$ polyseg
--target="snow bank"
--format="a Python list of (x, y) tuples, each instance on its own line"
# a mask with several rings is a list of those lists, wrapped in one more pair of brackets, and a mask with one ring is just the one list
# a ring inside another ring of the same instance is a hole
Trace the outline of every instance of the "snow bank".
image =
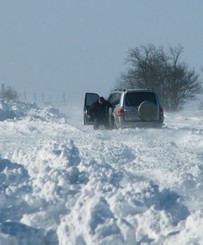
[[(166, 114), (166, 126), (162, 129), (134, 129), (93, 131), (91, 126), (82, 126), (82, 112), (64, 116), (55, 108), (39, 109), (36, 105), (17, 102), (11, 104), (1, 102), (1, 108), (5, 111), (6, 119), (0, 122), (1, 137), (0, 144), (0, 244), (69, 244), (73, 245), (96, 244), (100, 245), (109, 244), (202, 244), (203, 236), (201, 232), (203, 228), (202, 210), (203, 192), (203, 116), (196, 116), (182, 113), (176, 114)], [(16, 115), (13, 119), (8, 117), (10, 111)]]
[(50, 106), (43, 109), (38, 107), (35, 103), (26, 103), (18, 101), (14, 101), (0, 100), (0, 121), (2, 121), (10, 119), (21, 119), (25, 117), (29, 117), (31, 119), (39, 119), (49, 121), (49, 120), (66, 118), (67, 117), (58, 110), (58, 109), (51, 107)]

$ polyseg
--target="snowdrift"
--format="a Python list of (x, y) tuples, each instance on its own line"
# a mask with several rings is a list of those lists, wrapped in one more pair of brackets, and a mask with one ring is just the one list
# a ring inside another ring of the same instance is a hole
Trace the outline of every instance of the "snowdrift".
[[(82, 126), (82, 108), (76, 109), (74, 115), (69, 113), (63, 114), (57, 109), (51, 107), (42, 109), (33, 104), (18, 102), (12, 102), (0, 101), (0, 129), (1, 133), (0, 150), (0, 244), (75, 244), (79, 245), (90, 244), (188, 244), (203, 244), (203, 219), (202, 214), (203, 186), (203, 114), (199, 109), (191, 114), (190, 110), (177, 114), (166, 114), (165, 127), (161, 129), (134, 129), (93, 131), (91, 126)], [(66, 112), (66, 107), (61, 109)]]

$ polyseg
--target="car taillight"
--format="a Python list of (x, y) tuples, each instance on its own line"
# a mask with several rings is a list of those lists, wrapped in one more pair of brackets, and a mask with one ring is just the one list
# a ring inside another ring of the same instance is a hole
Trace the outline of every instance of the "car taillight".
[(124, 113), (124, 109), (121, 107), (120, 107), (117, 112), (117, 116), (121, 117), (121, 115), (122, 117)]

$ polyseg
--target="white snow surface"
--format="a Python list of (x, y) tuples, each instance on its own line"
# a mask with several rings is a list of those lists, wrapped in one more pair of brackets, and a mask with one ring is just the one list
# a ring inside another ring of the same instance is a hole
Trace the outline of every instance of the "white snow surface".
[(34, 104), (19, 102), (9, 102), (1, 100), (0, 107), (0, 244), (4, 245), (11, 244), (15, 245), (38, 244), (84, 245), (161, 244), (203, 244), (203, 114), (202, 104), (195, 103), (179, 113), (165, 113), (165, 124), (163, 128), (142, 128), (93, 131), (92, 126), (84, 126), (82, 122), (82, 105), (78, 107), (69, 106), (58, 109), (52, 108), (40, 108)]

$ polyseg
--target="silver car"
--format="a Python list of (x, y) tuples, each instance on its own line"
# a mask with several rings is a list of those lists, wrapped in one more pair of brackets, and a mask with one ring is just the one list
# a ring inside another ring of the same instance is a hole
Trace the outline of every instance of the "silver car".
[[(118, 128), (139, 127), (147, 127), (162, 126), (164, 121), (164, 114), (162, 106), (161, 106), (158, 94), (154, 91), (150, 89), (131, 89), (129, 90), (116, 90), (112, 92), (109, 96), (108, 101), (112, 104), (114, 109), (109, 112), (109, 122), (112, 128)], [(84, 115), (84, 123), (85, 125), (89, 124), (93, 124), (92, 119), (88, 119), (87, 115), (89, 106), (99, 98), (99, 95), (94, 93), (86, 93), (85, 97), (84, 110), (83, 109)]]

